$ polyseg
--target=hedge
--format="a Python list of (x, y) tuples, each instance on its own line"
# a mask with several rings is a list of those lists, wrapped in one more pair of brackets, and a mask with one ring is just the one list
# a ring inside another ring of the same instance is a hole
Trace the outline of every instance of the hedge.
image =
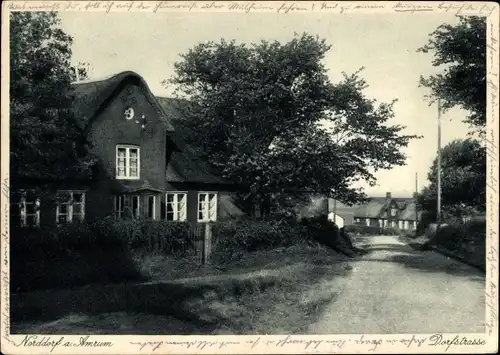
[(345, 227), (344, 226), (346, 233), (365, 235), (399, 235), (403, 233), (400, 229), (396, 228), (387, 227), (385, 228), (377, 226), (355, 225), (350, 225)]
[(432, 244), (439, 245), (444, 247), (451, 251), (463, 249), (470, 245), (474, 245), (478, 246), (485, 245), (486, 227), (486, 221), (470, 221), (472, 222), (458, 223), (453, 223), (444, 225), (439, 228), (436, 234), (431, 241)]
[(192, 239), (188, 238), (189, 226), (184, 223), (170, 223), (163, 221), (116, 221), (109, 218), (93, 223), (75, 223), (49, 228), (12, 228), (10, 235), (11, 283), (12, 291), (28, 291), (38, 289), (74, 287), (92, 283), (111, 283), (144, 280), (132, 258), (131, 251), (138, 251), (151, 254), (158, 253), (181, 256), (185, 254)]
[[(11, 230), (11, 241), (12, 279), (16, 282), (13, 286), (16, 291), (40, 288), (69, 287), (92, 283), (122, 282), (141, 279), (139, 272), (131, 257), (131, 250), (140, 255), (159, 254), (181, 257), (186, 256), (193, 248), (193, 244), (200, 242), (203, 234), (195, 231), (188, 223), (178, 222), (133, 220), (119, 221), (112, 219), (105, 219), (94, 223), (75, 223), (52, 228), (31, 229), (21, 228)], [(310, 245), (321, 243), (348, 254), (353, 245), (347, 236), (341, 237), (336, 225), (326, 220), (314, 219), (299, 221), (293, 218), (279, 218), (260, 220), (244, 218), (213, 223), (213, 263), (224, 263), (244, 253), (290, 246), (299, 244)]]

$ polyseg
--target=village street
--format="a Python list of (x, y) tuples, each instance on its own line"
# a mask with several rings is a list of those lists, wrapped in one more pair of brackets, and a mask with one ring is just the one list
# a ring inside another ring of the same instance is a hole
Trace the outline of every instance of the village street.
[(400, 241), (397, 236), (376, 236), (372, 237), (357, 238), (356, 244), (370, 252), (359, 261), (352, 263), (353, 268), (351, 278), (337, 299), (328, 306), (319, 321), (311, 326), (310, 333), (347, 334), (377, 334), (457, 332), (484, 332), (485, 303), (484, 296), (484, 273), (452, 259), (430, 251), (416, 251)]
[[(273, 288), (261, 294), (225, 298), (223, 294), (215, 300), (213, 311), (225, 311), (219, 315), (228, 325), (221, 330), (217, 325), (202, 327), (188, 321), (182, 321), (167, 314), (154, 314), (129, 312), (125, 310), (92, 315), (76, 312), (52, 321), (18, 322), (13, 327), (17, 333), (60, 334), (128, 334), (140, 332), (157, 334), (158, 328), (165, 334), (244, 334), (246, 329), (259, 333), (280, 329), (280, 333), (296, 333), (301, 325), (300, 333), (317, 334), (378, 334), (458, 332), (463, 333), (482, 332), (485, 312), (484, 285), (484, 274), (464, 264), (431, 251), (415, 251), (396, 236), (373, 236), (354, 238), (356, 245), (369, 252), (358, 259), (348, 260), (349, 273), (338, 272), (339, 268), (334, 266), (332, 270), (338, 270), (327, 276), (320, 288), (316, 287), (308, 297), (312, 299), (320, 299), (325, 295), (330, 299), (319, 315), (306, 319), (305, 314), (291, 312), (290, 306), (303, 302), (305, 295), (297, 292), (299, 298), (293, 299), (293, 293), (284, 293), (282, 298), (283, 290)], [(249, 315), (258, 309), (264, 311), (253, 324), (249, 325)], [(232, 328), (236, 315), (244, 328)], [(210, 309), (210, 302), (205, 300), (201, 303)], [(266, 276), (273, 278), (272, 273), (267, 269)], [(213, 277), (227, 279), (226, 274)], [(274, 272), (283, 276), (281, 268)], [(289, 272), (294, 273), (297, 268), (289, 268)], [(54, 299), (54, 294), (50, 293), (50, 300)]]

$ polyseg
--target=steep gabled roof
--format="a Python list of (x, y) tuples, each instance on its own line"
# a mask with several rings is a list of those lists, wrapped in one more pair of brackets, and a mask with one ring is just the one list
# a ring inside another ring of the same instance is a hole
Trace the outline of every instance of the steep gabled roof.
[[(354, 208), (353, 215), (357, 218), (380, 218), (385, 211), (384, 211), (387, 206), (388, 201), (386, 197), (371, 197), (369, 201)], [(397, 197), (395, 198), (391, 198), (389, 203), (395, 202), (398, 207), (402, 210), (399, 215), (397, 219), (404, 220), (415, 220), (415, 210), (416, 208), (414, 200), (411, 198), (403, 198)]]
[(156, 97), (157, 100), (164, 111), (168, 114), (175, 131), (169, 134), (168, 138), (178, 149), (171, 150), (166, 172), (166, 180), (169, 182), (186, 183), (229, 184), (231, 183), (221, 178), (219, 173), (202, 158), (200, 148), (196, 147), (189, 143), (189, 136), (191, 133), (182, 122), (186, 119), (186, 107), (190, 103), (187, 101), (173, 98), (161, 97)]
[(152, 93), (144, 79), (136, 73), (131, 71), (126, 71), (101, 79), (76, 82), (72, 83), (72, 87), (74, 91), (73, 111), (79, 125), (83, 128), (87, 127), (92, 120), (99, 109), (120, 86), (126, 80), (133, 80), (141, 86), (146, 97), (157, 111), (160, 117), (165, 124), (168, 131), (173, 131), (174, 129), (170, 122), (169, 115), (165, 112)]
[[(406, 206), (406, 207), (402, 212), (399, 217), (400, 220), (415, 220), (416, 205), (414, 201), (409, 201)], [(420, 219), (422, 214), (421, 210), (419, 213), (418, 211), (418, 219)]]
[(386, 203), (386, 199), (384, 198), (374, 197), (365, 203), (357, 206), (354, 210), (354, 216), (362, 218), (377, 218), (382, 212), (382, 210)]

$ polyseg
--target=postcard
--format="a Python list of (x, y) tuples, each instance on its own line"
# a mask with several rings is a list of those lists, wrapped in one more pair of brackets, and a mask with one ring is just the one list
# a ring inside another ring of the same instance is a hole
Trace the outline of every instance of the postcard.
[(341, 1), (7, 1), (2, 4), (1, 229), (1, 351), (6, 354), (216, 354), (411, 353), (496, 353), (498, 349), (498, 227), (499, 5), (493, 2)]

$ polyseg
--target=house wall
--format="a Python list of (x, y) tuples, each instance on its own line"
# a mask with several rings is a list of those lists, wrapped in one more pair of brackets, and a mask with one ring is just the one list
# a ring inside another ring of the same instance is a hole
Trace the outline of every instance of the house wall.
[[(89, 182), (79, 181), (50, 181), (52, 182), (27, 179), (18, 182), (19, 189), (29, 191), (37, 191), (39, 192), (34, 194), (37, 195), (40, 201), (39, 218), (40, 226), (56, 226), (56, 208), (57, 204), (55, 198), (57, 191), (66, 190), (78, 190), (85, 191), (87, 196), (90, 186)], [(11, 198), (11, 202), (15, 203), (18, 202), (18, 198)], [(42, 183), (44, 187), (43, 191), (39, 189)], [(86, 212), (88, 207), (86, 201), (85, 210)]]
[[(142, 91), (142, 87), (132, 80), (128, 80), (106, 101), (89, 129), (89, 138), (93, 146), (92, 152), (100, 158), (97, 174), (98, 178), (92, 185), (92, 190), (87, 193), (87, 211), (90, 219), (103, 217), (113, 213), (114, 209), (114, 197), (113, 191), (118, 191), (117, 184), (125, 186), (138, 186), (146, 182), (154, 189), (165, 190), (165, 174), (166, 133), (160, 117)], [(136, 145), (140, 147), (140, 180), (116, 180), (116, 144), (125, 144)], [(132, 107), (136, 114), (132, 120), (126, 120), (123, 113), (127, 107)], [(141, 126), (143, 122), (141, 117), (144, 113), (147, 120), (145, 130)], [(160, 201), (157, 197), (156, 210), (160, 210)]]
[[(187, 221), (194, 224), (198, 222), (198, 194), (201, 192), (213, 192), (217, 193), (217, 220), (219, 221), (245, 215), (242, 209), (237, 204), (234, 193), (225, 186), (213, 184), (177, 183), (172, 183), (166, 182), (166, 192), (173, 191), (187, 192)], [(165, 203), (165, 194), (162, 195), (161, 203)]]

